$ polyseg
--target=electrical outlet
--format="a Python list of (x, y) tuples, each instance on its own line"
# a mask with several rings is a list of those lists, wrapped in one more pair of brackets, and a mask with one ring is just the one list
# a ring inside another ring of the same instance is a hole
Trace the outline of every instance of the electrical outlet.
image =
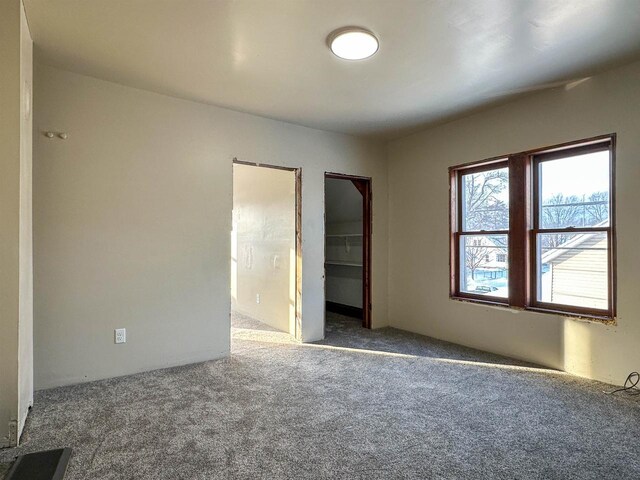
[(126, 343), (126, 329), (124, 328), (118, 328), (120, 329), (115, 329), (115, 338), (114, 340), (116, 344)]
[(260, 294), (258, 294), (260, 293), (256, 294), (256, 303), (259, 304), (260, 304)]

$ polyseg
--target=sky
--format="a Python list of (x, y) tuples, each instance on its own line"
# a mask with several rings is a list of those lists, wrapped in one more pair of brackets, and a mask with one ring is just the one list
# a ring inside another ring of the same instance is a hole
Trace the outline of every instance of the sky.
[[(581, 201), (583, 196), (587, 197), (594, 192), (609, 192), (609, 151), (598, 152), (542, 162), (540, 176), (542, 188), (541, 193), (541, 200), (544, 201), (560, 193), (565, 197), (576, 195)], [(504, 203), (509, 204), (509, 189), (505, 189), (495, 196)], [(505, 167), (504, 172), (509, 170)]]
[(564, 196), (576, 195), (580, 197), (596, 192), (609, 190), (609, 151), (603, 151), (557, 160), (543, 162), (541, 167), (542, 199), (546, 199), (561, 192)]

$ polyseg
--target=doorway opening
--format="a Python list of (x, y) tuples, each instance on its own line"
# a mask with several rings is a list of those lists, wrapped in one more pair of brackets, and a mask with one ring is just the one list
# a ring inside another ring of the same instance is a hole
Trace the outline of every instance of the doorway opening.
[(333, 328), (344, 328), (355, 325), (359, 327), (371, 328), (371, 239), (372, 223), (371, 200), (371, 178), (331, 173), (325, 173), (325, 329), (327, 333)]
[(250, 163), (233, 159), (233, 202), (231, 244), (231, 343), (238, 338), (261, 341), (288, 341), (301, 338), (301, 224), (300, 169)]

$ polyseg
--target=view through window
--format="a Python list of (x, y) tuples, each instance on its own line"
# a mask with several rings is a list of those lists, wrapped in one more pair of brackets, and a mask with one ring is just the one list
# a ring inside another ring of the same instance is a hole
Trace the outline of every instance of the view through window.
[(615, 314), (614, 215), (613, 201), (614, 135), (532, 153), (523, 153), (479, 163), (451, 168), (451, 297), (497, 303), (515, 307), (601, 318), (613, 318)]
[(606, 310), (609, 303), (608, 281), (610, 189), (610, 153), (607, 149), (589, 154), (572, 156), (546, 161), (542, 158), (537, 164), (539, 200), (538, 213), (536, 268), (537, 300), (541, 302)]
[(461, 184), (461, 222), (460, 247), (461, 259), (460, 263), (461, 289), (464, 292), (508, 298), (508, 263), (509, 195), (509, 182), (508, 167), (500, 168), (463, 174)]

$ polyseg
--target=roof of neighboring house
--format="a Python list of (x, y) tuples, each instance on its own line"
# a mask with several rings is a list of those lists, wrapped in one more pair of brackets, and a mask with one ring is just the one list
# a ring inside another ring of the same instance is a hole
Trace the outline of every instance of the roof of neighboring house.
[[(487, 243), (482, 243), (484, 244), (480, 245), (482, 247), (495, 248), (504, 252), (499, 252), (501, 253), (506, 252), (508, 246), (497, 243), (496, 242), (492, 240), (491, 236), (486, 236), (485, 239)], [(469, 246), (473, 246), (475, 245), (471, 245)]]
[[(596, 237), (600, 232), (596, 232), (592, 233), (584, 233), (578, 234), (569, 241), (556, 248), (554, 248), (542, 255), (540, 263), (559, 262), (578, 253), (578, 252), (572, 250), (582, 245), (584, 247), (596, 245), (600, 240)], [(596, 227), (602, 227), (608, 225), (608, 220), (605, 220), (593, 226)]]

